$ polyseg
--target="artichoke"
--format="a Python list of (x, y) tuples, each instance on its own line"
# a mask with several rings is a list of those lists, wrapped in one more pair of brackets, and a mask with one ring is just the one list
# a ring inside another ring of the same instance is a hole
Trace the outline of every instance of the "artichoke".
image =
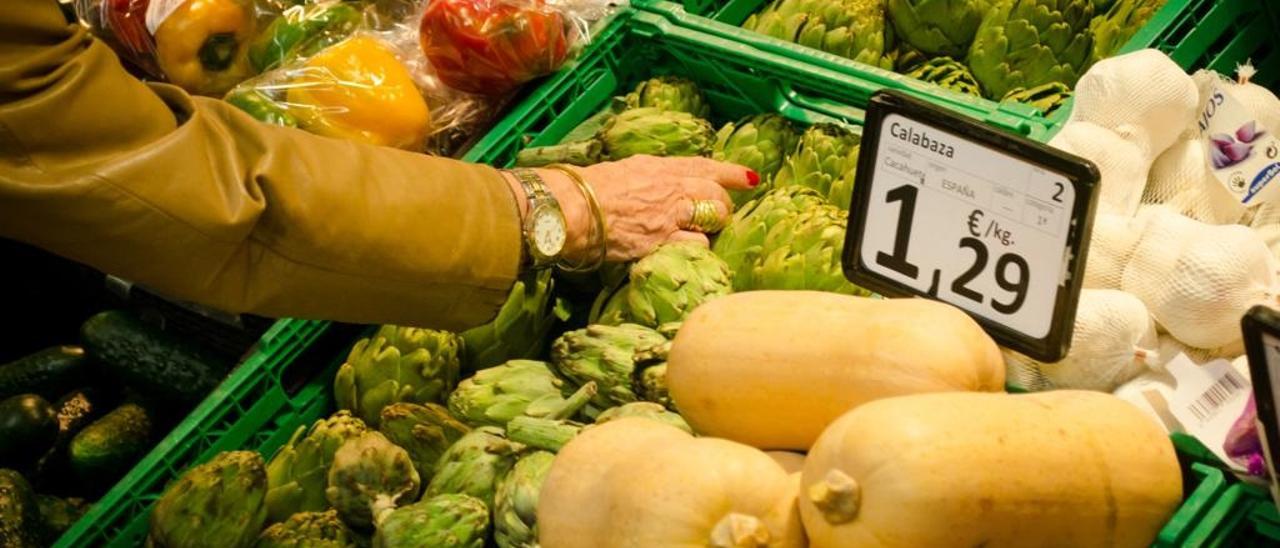
[(335, 510), (330, 509), (322, 512), (306, 512), (295, 514), (284, 521), (272, 525), (262, 532), (258, 539), (256, 548), (354, 548), (360, 545), (359, 536), (342, 522)]
[(470, 428), (451, 415), (446, 407), (432, 403), (421, 405), (406, 403), (397, 403), (384, 408), (382, 412), (382, 421), (379, 429), (391, 442), (404, 449), (409, 454), (420, 477), (429, 479), (434, 475), (436, 463), (447, 448), (468, 432)]
[(810, 188), (817, 191), (829, 201), (842, 209), (848, 209), (851, 199), (861, 138), (843, 126), (825, 123), (820, 123), (809, 127), (802, 135), (797, 149), (787, 160), (775, 178), (775, 188), (781, 188), (796, 185)]
[(968, 68), (964, 65), (948, 57), (937, 57), (917, 66), (913, 69), (906, 73), (907, 76), (931, 83), (953, 91), (978, 97), (982, 96), (979, 85)]
[(778, 114), (761, 114), (745, 118), (735, 123), (728, 123), (719, 130), (712, 151), (712, 159), (738, 164), (750, 168), (760, 175), (762, 181), (755, 189), (743, 191), (731, 191), (735, 206), (739, 206), (767, 190), (771, 185), (773, 177), (781, 167), (785, 159), (794, 149), (799, 139), (799, 132), (790, 121)]
[(715, 243), (714, 250), (734, 271), (735, 291), (770, 289), (817, 290), (857, 295), (869, 295), (866, 291), (848, 282), (843, 275), (841, 260), (848, 213), (823, 202), (812, 189), (798, 187), (781, 187), (770, 192), (740, 209)]
[(373, 542), (374, 548), (417, 548), (424, 547), (483, 548), (490, 523), (488, 509), (482, 501), (464, 494), (445, 494), (425, 499), (416, 503), (398, 508), (385, 514), (380, 520)]
[(366, 424), (346, 411), (340, 411), (327, 418), (315, 422), (308, 431), (305, 427), (299, 427), (290, 439), (269, 462), (266, 469), (268, 488), (265, 500), (269, 522), (280, 522), (298, 512), (319, 512), (328, 507), (325, 493), (328, 472), (337, 451), (347, 441), (358, 437), (367, 430)]
[(44, 526), (36, 496), (30, 485), (22, 475), (12, 469), (0, 469), (0, 546), (7, 548), (35, 548), (44, 546)]
[(535, 358), (545, 350), (547, 336), (557, 320), (568, 320), (569, 313), (564, 301), (554, 296), (554, 283), (551, 270), (543, 270), (523, 277), (516, 281), (508, 298), (493, 321), (488, 324), (465, 331), (461, 335), (465, 342), (463, 362), (467, 371), (475, 371), (491, 367), (514, 359)]
[(47, 495), (36, 495), (37, 503), (40, 515), (46, 526), (46, 531), (52, 539), (60, 536), (68, 530), (87, 512), (88, 508), (83, 499), (75, 498), (66, 499)]
[(1143, 27), (1158, 10), (1164, 6), (1167, 0), (1115, 0), (1113, 4), (1110, 0), (1094, 0), (1096, 17), (1090, 22), (1090, 32), (1092, 36), (1092, 47), (1089, 61), (1089, 65), (1117, 54), (1139, 29)]
[(463, 340), (453, 333), (424, 329), (383, 325), (372, 338), (360, 339), (352, 349), (346, 362), (340, 368), (334, 380), (335, 398), (340, 409), (349, 410), (371, 426), (377, 426), (382, 408), (396, 402), (426, 403), (431, 402), (441, 403), (457, 383), (460, 372), (459, 351)]
[(513, 466), (519, 453), (524, 447), (507, 439), (502, 429), (488, 426), (475, 429), (454, 443), (442, 456), (438, 464), (436, 474), (427, 486), (424, 498), (453, 493), (467, 494), (481, 500), (487, 508), (492, 508), (496, 484)]
[[(667, 341), (644, 348), (638, 348), (633, 357), (635, 365), (632, 382), (633, 389), (642, 400), (658, 404), (672, 411), (676, 411), (674, 403), (670, 396), (666, 381), (667, 366), (666, 362), (671, 346), (671, 342)], [(669, 333), (668, 338), (674, 338), (674, 333)]]
[(685, 78), (670, 76), (659, 76), (640, 83), (625, 99), (628, 108), (645, 108), (652, 107), (667, 110), (684, 112), (700, 118), (708, 118), (710, 114), (710, 106), (696, 83)]
[(651, 419), (680, 429), (690, 434), (694, 433), (690, 426), (681, 415), (670, 411), (662, 405), (652, 402), (634, 402), (609, 409), (599, 415), (595, 420), (595, 424), (602, 424), (614, 420), (631, 417), (639, 417)]
[(623, 324), (618, 326), (594, 325), (566, 333), (552, 344), (552, 360), (560, 374), (579, 384), (595, 381), (598, 391), (592, 403), (602, 409), (616, 405), (636, 401), (637, 397), (632, 388), (632, 374), (634, 370), (634, 354), (636, 349), (666, 342), (666, 337), (651, 328), (634, 324)]
[(346, 523), (356, 528), (370, 528), (374, 522), (374, 517), (389, 509), (416, 499), (420, 488), (420, 478), (407, 451), (393, 444), (379, 432), (369, 431), (356, 438), (352, 439), (343, 444), (336, 453), (328, 475), (327, 499), (331, 506), (336, 509)]
[(998, 0), (980, 26), (971, 48), (968, 60), (970, 68), (988, 98), (1001, 99), (1016, 87), (1030, 88), (1057, 81), (1072, 87), (1087, 68), (1092, 49), (1092, 41), (1089, 27), (1095, 11), (1092, 0)]
[(887, 17), (894, 27), (896, 37), (927, 56), (963, 57), (967, 52), (986, 13), (990, 8), (990, 0), (886, 0)]
[(702, 303), (731, 292), (732, 286), (731, 273), (724, 261), (696, 242), (672, 242), (660, 246), (630, 267), (630, 282), (610, 299), (623, 302), (606, 304), (598, 322), (604, 324), (627, 322), (654, 328), (666, 323), (682, 321), (686, 315)]
[(267, 477), (264, 463), (260, 455), (251, 451), (233, 451), (220, 453), (208, 462), (188, 470), (169, 486), (155, 505), (151, 515), (149, 543), (157, 547), (248, 547), (254, 544), (266, 521), (265, 499), (267, 488)]
[(774, 0), (768, 7), (747, 19), (743, 28), (808, 47), (815, 48), (856, 61), (886, 69), (892, 69), (892, 58), (888, 55), (893, 45), (893, 34), (886, 26), (884, 0)]
[(528, 447), (553, 452), (557, 452), (588, 426), (568, 420), (557, 420), (527, 417), (518, 417), (510, 422), (506, 428), (506, 436), (509, 440)]
[[(684, 156), (708, 156), (715, 141), (715, 132), (707, 121), (686, 112), (665, 110), (653, 106), (626, 110), (609, 118), (593, 139), (543, 147), (534, 147), (521, 150), (516, 163), (522, 166), (538, 166), (561, 163), (579, 165), (589, 165), (605, 160), (618, 160), (641, 154), (669, 157)], [(592, 152), (597, 150), (599, 154), (593, 157)]]
[(545, 451), (533, 451), (522, 456), (498, 486), (495, 497), (495, 505), (493, 510), (495, 539), (499, 548), (532, 548), (537, 546), (536, 513), (540, 490), (555, 458), (555, 454)]
[(573, 416), (596, 395), (597, 387), (594, 383), (588, 383), (574, 391), (570, 385), (555, 375), (547, 363), (533, 360), (513, 360), (500, 366), (483, 370), (463, 381), (449, 398), (448, 409), (456, 416), (473, 425), (503, 426), (514, 417), (523, 415), (552, 418), (567, 418)]
[(1017, 88), (1012, 90), (1003, 98), (1001, 102), (1014, 102), (1028, 105), (1037, 108), (1046, 116), (1051, 115), (1068, 101), (1072, 95), (1072, 91), (1064, 84), (1060, 82), (1052, 82), (1031, 89)]

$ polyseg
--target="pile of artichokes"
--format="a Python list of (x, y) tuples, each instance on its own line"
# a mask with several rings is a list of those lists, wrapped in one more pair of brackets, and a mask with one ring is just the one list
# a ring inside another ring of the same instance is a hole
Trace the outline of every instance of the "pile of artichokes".
[(743, 28), (916, 78), (964, 94), (1031, 105), (1047, 115), (1062, 106), (1079, 77), (1096, 61), (1115, 55), (1167, 0), (775, 0), (744, 22)]

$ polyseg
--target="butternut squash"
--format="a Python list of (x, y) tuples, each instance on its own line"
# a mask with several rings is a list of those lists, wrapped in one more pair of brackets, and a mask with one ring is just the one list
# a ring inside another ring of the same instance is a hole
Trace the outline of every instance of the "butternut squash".
[(826, 426), (851, 408), (881, 398), (926, 392), (1003, 390), (1005, 369), (999, 348), (972, 318), (954, 306), (922, 299), (874, 299), (810, 291), (756, 291), (728, 295), (699, 306), (686, 320), (673, 342), (668, 361), (667, 384), (677, 408), (696, 432), (749, 444), (759, 448), (807, 450)]
[(798, 476), (790, 475), (767, 454), (745, 445), (716, 438), (696, 438), (673, 426), (647, 419), (631, 417), (607, 422), (583, 431), (559, 452), (540, 491), (537, 512), (540, 546), (560, 548), (668, 547), (677, 548), (802, 548), (805, 543), (797, 506)]
[(811, 448), (802, 476), (800, 503), (803, 522), (814, 547), (1131, 546), (1148, 546), (1182, 500), (1180, 471), (1172, 444), (1158, 425), (1132, 405), (1106, 393), (1066, 390), (1022, 395), (963, 393), (914, 395), (877, 401), (857, 408), (833, 423)]

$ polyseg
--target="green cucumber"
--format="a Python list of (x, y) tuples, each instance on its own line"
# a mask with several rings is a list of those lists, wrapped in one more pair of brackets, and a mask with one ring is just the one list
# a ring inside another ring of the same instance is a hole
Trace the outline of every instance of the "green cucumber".
[(50, 403), (36, 394), (23, 394), (0, 401), (0, 466), (27, 469), (50, 450), (56, 441), (58, 430), (55, 410)]
[(145, 323), (127, 311), (115, 310), (99, 313), (82, 324), (81, 335), (86, 349), (90, 355), (101, 361), (106, 371), (148, 398), (169, 404), (192, 405), (199, 402), (220, 383), (229, 366), (224, 359), (202, 348), (176, 338)]
[(37, 352), (0, 366), (0, 400), (19, 394), (34, 393), (50, 399), (55, 398), (78, 385), (83, 383), (88, 372), (88, 360), (85, 350), (78, 346), (55, 346)]
[(43, 546), (45, 534), (36, 497), (27, 481), (16, 470), (0, 469), (0, 546), (7, 548), (35, 548)]
[(128, 403), (120, 406), (100, 419), (88, 425), (72, 439), (68, 452), (70, 467), (76, 477), (92, 485), (108, 485), (116, 482), (150, 447), (151, 421), (146, 411), (137, 404)]

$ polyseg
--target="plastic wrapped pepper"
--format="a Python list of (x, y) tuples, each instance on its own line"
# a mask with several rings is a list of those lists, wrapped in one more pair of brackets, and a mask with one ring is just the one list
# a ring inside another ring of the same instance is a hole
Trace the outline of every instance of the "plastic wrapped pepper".
[(489, 95), (505, 94), (523, 83), (558, 69), (565, 61), (576, 32), (561, 12), (539, 0), (430, 0), (420, 24), (421, 48), (442, 82), (451, 87), (466, 92)]
[(270, 23), (251, 44), (248, 51), (248, 57), (255, 70), (261, 72), (279, 65), (296, 56), (308, 56), (349, 36), (359, 27), (363, 19), (361, 11), (355, 4), (338, 1), (328, 1), (315, 4), (287, 9)]
[(254, 73), (246, 55), (249, 42), (254, 37), (255, 27), (252, 7), (244, 0), (186, 0), (160, 21), (154, 32), (157, 65), (170, 82), (198, 94), (221, 94)]

